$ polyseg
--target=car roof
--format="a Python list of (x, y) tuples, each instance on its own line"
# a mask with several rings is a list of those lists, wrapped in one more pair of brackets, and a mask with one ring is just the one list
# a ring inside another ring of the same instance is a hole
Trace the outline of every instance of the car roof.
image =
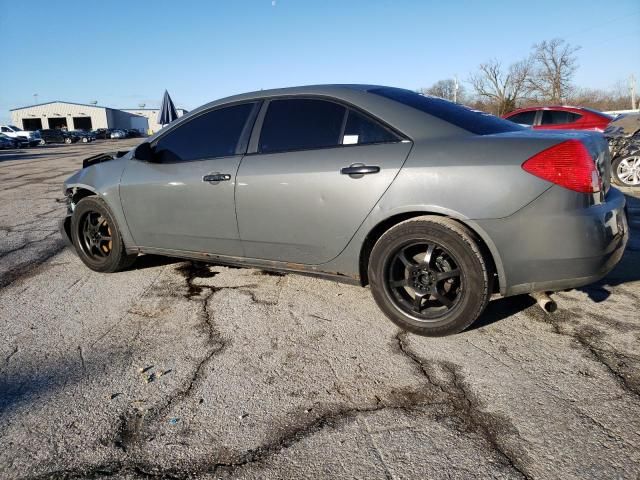
[(201, 106), (189, 113), (199, 110), (206, 109), (215, 105), (229, 103), (246, 100), (258, 100), (277, 96), (300, 95), (317, 95), (338, 96), (342, 93), (357, 91), (365, 92), (372, 89), (383, 87), (378, 85), (358, 84), (318, 84), (313, 85), (266, 89), (243, 93), (218, 99)]

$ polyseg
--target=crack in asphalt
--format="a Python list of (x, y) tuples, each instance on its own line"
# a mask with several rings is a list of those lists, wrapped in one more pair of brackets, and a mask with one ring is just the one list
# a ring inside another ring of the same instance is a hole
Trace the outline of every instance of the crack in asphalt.
[[(177, 269), (186, 279), (186, 291), (183, 295), (188, 299), (197, 298), (202, 304), (200, 315), (207, 330), (211, 347), (203, 359), (199, 361), (188, 381), (162, 404), (145, 411), (139, 410), (126, 412), (121, 415), (114, 443), (117, 448), (123, 450), (127, 458), (97, 465), (86, 465), (71, 469), (54, 471), (30, 478), (44, 479), (97, 478), (128, 473), (149, 478), (181, 478), (199, 474), (224, 472), (232, 474), (239, 469), (265, 460), (327, 428), (334, 428), (355, 421), (360, 415), (374, 413), (386, 410), (397, 410), (412, 414), (429, 414), (420, 409), (427, 407), (445, 409), (434, 414), (436, 421), (451, 417), (460, 420), (460, 432), (479, 432), (504, 461), (503, 463), (524, 478), (528, 478), (521, 466), (498, 442), (498, 433), (505, 430), (495, 416), (478, 410), (477, 402), (472, 402), (458, 372), (458, 367), (449, 363), (437, 362), (437, 366), (448, 375), (448, 381), (438, 381), (428, 365), (410, 350), (405, 343), (403, 333), (399, 333), (396, 337), (400, 351), (419, 367), (428, 384), (416, 388), (397, 389), (387, 393), (385, 400), (377, 396), (372, 404), (315, 407), (315, 419), (305, 416), (258, 447), (228, 457), (228, 453), (221, 454), (221, 458), (204, 458), (185, 467), (174, 466), (168, 469), (136, 459), (136, 453), (143, 445), (144, 435), (150, 433), (152, 421), (166, 414), (172, 405), (192, 395), (202, 379), (207, 364), (228, 345), (228, 340), (224, 339), (215, 325), (209, 306), (214, 294), (223, 289), (236, 289), (248, 294), (247, 285), (228, 287), (199, 285), (194, 282), (196, 278), (209, 278), (218, 274), (205, 265), (191, 262)], [(258, 301), (269, 305), (273, 302)]]
[[(36, 256), (24, 262), (22, 262), (4, 272), (0, 280), (0, 289), (5, 288), (18, 280), (26, 278), (37, 272), (38, 267), (45, 262), (61, 252), (65, 249), (66, 244), (62, 239), (58, 239), (50, 249), (44, 251), (40, 251)], [(40, 241), (40, 243), (45, 242), (50, 239), (47, 238)]]
[[(204, 459), (188, 468), (175, 467), (171, 468), (160, 468), (145, 462), (138, 462), (132, 459), (128, 462), (115, 461), (94, 466), (86, 466), (73, 469), (53, 471), (36, 476), (27, 477), (34, 480), (44, 479), (100, 478), (100, 475), (113, 475), (127, 473), (137, 473), (152, 478), (184, 478), (191, 475), (214, 474), (224, 471), (231, 473), (238, 469), (252, 464), (261, 462), (270, 457), (326, 428), (334, 428), (355, 420), (360, 414), (373, 413), (385, 410), (398, 410), (410, 412), (423, 405), (441, 405), (430, 401), (433, 397), (431, 392), (410, 390), (405, 392), (397, 391), (395, 401), (389, 402), (383, 402), (367, 407), (352, 407), (334, 410), (329, 409), (315, 419), (287, 431), (274, 440), (242, 453), (235, 460), (223, 461), (215, 461)], [(127, 436), (136, 434), (126, 430)]]
[(209, 304), (214, 294), (223, 288), (219, 287), (196, 285), (193, 281), (197, 278), (211, 278), (219, 273), (212, 271), (205, 265), (194, 262), (190, 262), (175, 269), (185, 277), (187, 291), (182, 295), (189, 300), (200, 297), (201, 308), (198, 314), (201, 320), (200, 325), (207, 334), (207, 341), (209, 349), (201, 360), (196, 364), (192, 374), (186, 382), (161, 405), (153, 407), (147, 411), (134, 410), (121, 415), (118, 433), (114, 442), (116, 446), (126, 452), (140, 444), (145, 419), (152, 421), (166, 414), (172, 405), (190, 396), (203, 377), (202, 372), (215, 356), (222, 352), (228, 344), (228, 340), (224, 339), (214, 322), (213, 314), (209, 308)]
[[(512, 452), (507, 449), (500, 438), (503, 434), (513, 432), (517, 434), (517, 430), (505, 419), (482, 410), (478, 400), (474, 399), (463, 381), (459, 372), (461, 368), (451, 362), (441, 361), (428, 363), (408, 347), (406, 340), (407, 332), (400, 331), (395, 337), (400, 352), (411, 360), (418, 368), (427, 382), (440, 390), (447, 398), (454, 411), (454, 413), (469, 430), (479, 433), (508, 465), (526, 480), (531, 478), (521, 460)], [(438, 380), (433, 364), (441, 368), (448, 377), (447, 381)]]
[(40, 243), (49, 239), (58, 233), (57, 231), (53, 230), (43, 237), (35, 240), (30, 240), (18, 247), (13, 248), (8, 250), (0, 251), (0, 259), (11, 254), (22, 250), (32, 245)]
[(591, 359), (604, 366), (610, 377), (620, 386), (622, 390), (634, 396), (640, 396), (640, 387), (632, 384), (630, 380), (619, 370), (619, 365), (615, 365), (607, 356), (611, 357), (624, 365), (624, 360), (620, 359), (621, 355), (616, 352), (606, 350), (596, 346), (594, 340), (601, 332), (591, 327), (586, 326), (580, 329), (569, 329), (565, 323), (570, 312), (561, 311), (557, 311), (552, 314), (547, 314), (534, 306), (523, 312), (535, 320), (550, 325), (556, 334), (568, 337), (578, 342), (589, 355)]

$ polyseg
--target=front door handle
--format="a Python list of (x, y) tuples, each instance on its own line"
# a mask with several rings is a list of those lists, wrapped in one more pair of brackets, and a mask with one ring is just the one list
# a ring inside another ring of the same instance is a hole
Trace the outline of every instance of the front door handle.
[(371, 166), (360, 164), (357, 165), (350, 165), (352, 166), (342, 168), (340, 172), (345, 175), (357, 175), (372, 174), (380, 172), (380, 166)]
[(204, 175), (202, 179), (204, 183), (205, 182), (212, 182), (229, 181), (231, 178), (231, 174), (226, 174), (214, 173), (212, 174)]

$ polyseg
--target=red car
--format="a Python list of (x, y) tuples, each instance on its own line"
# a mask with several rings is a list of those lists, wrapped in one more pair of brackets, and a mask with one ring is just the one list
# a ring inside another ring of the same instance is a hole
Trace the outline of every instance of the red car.
[(531, 107), (519, 109), (511, 112), (502, 117), (519, 124), (531, 126), (535, 129), (557, 129), (588, 130), (603, 131), (614, 117), (592, 109), (580, 107), (558, 106), (550, 106), (546, 107)]

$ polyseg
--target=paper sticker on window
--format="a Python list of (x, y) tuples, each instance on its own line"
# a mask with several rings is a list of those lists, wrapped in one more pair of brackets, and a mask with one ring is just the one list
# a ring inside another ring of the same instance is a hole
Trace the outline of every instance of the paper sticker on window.
[(344, 135), (343, 142), (344, 145), (351, 144), (357, 144), (358, 142), (359, 136), (357, 135)]

